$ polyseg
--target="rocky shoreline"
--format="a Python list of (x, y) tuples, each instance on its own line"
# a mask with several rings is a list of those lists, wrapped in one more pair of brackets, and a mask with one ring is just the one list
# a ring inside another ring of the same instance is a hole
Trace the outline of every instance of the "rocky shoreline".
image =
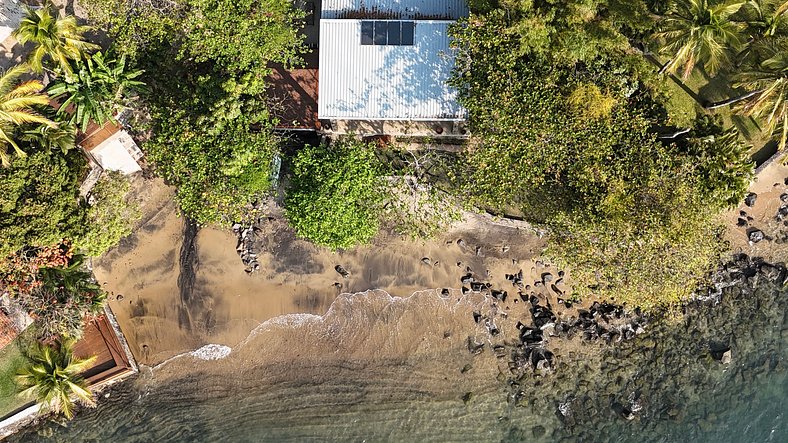
[[(491, 352), (498, 360), (500, 371), (498, 378), (507, 387), (509, 406), (534, 410), (552, 410), (560, 423), (549, 436), (552, 440), (565, 438), (572, 441), (620, 441), (623, 435), (637, 435), (636, 441), (659, 441), (681, 426), (690, 437), (715, 425), (705, 412), (704, 402), (710, 393), (728, 398), (733, 404), (745, 395), (732, 380), (754, 380), (776, 371), (785, 372), (788, 352), (780, 343), (788, 328), (788, 268), (739, 253), (716, 272), (709, 287), (698, 290), (694, 298), (683, 307), (683, 312), (650, 317), (618, 305), (595, 302), (588, 307), (573, 307), (560, 313), (553, 309), (557, 303), (568, 304), (544, 284), (518, 296), (530, 315), (512, 316), (510, 306), (501, 307), (501, 298), (492, 297), (488, 312), (474, 312), (474, 321), (479, 325), (477, 334), (468, 337), (468, 351), (475, 355)], [(513, 422), (512, 441), (546, 437), (547, 428), (519, 429)], [(584, 347), (591, 347), (598, 352), (577, 352)], [(464, 393), (463, 401), (472, 400), (472, 393)]]

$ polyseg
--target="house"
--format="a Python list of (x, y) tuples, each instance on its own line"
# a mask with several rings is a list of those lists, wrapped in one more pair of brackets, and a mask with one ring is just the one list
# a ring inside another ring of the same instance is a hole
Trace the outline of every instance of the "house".
[(97, 165), (104, 170), (120, 171), (125, 174), (131, 174), (142, 170), (138, 162), (143, 154), (130, 135), (118, 124), (111, 122), (107, 122), (103, 125), (99, 126), (91, 122), (86, 131), (77, 138), (77, 145), (81, 147), (87, 156), (91, 165)]
[[(450, 48), (449, 26), (458, 19), (469, 15), (465, 0), (322, 0), (315, 8), (315, 2), (307, 2), (307, 11), (319, 10), (318, 19), (311, 15), (304, 27), (308, 43), (317, 50), (317, 59), (308, 67), (314, 70), (310, 78), (295, 69), (289, 77), (281, 71), (275, 71), (272, 90), (284, 97), (287, 93), (281, 94), (283, 79), (289, 84), (291, 98), (283, 109), (301, 111), (302, 119), (291, 119), (292, 111), (283, 121), (300, 123), (297, 128), (310, 129), (326, 135), (353, 133), (362, 136), (391, 136), (404, 139), (427, 137), (434, 139), (454, 139), (467, 137), (465, 126), (466, 110), (458, 103), (456, 91), (447, 84), (454, 67), (454, 51)], [(306, 81), (298, 82), (299, 75)]]

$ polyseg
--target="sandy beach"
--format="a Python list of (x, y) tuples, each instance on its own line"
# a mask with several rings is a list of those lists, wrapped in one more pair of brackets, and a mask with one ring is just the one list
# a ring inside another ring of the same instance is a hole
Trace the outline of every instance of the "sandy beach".
[[(263, 238), (259, 272), (247, 275), (235, 249), (238, 240), (232, 232), (208, 228), (199, 229), (192, 244), (183, 245), (191, 236), (183, 219), (178, 217), (172, 189), (159, 180), (138, 177), (133, 184), (135, 197), (141, 201), (143, 218), (132, 235), (107, 254), (92, 262), (98, 280), (110, 295), (109, 302), (136, 358), (144, 365), (155, 365), (170, 357), (212, 343), (233, 347), (246, 338), (253, 329), (267, 320), (284, 314), (301, 313), (323, 315), (339, 294), (381, 289), (394, 296), (405, 297), (423, 289), (461, 288), (460, 278), (469, 272), (500, 287), (511, 286), (504, 275), (524, 270), (526, 282), (540, 279), (533, 260), (541, 250), (543, 242), (530, 230), (511, 222), (474, 215), (456, 225), (438, 238), (427, 241), (382, 235), (370, 245), (343, 252), (333, 252), (296, 238), (279, 214), (273, 214), (259, 235)], [(338, 264), (350, 273), (345, 278), (334, 269)]]

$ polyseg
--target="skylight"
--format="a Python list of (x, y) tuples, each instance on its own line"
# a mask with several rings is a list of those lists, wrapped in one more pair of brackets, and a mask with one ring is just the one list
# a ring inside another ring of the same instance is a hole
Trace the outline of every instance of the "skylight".
[(414, 44), (414, 35), (415, 21), (403, 21), (365, 20), (361, 22), (361, 45), (378, 45), (401, 46), (408, 46)]

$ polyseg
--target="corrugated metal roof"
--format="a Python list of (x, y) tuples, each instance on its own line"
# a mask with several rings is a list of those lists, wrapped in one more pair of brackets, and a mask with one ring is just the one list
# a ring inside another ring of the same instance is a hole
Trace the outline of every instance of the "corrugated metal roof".
[(455, 20), (469, 15), (468, 7), (465, 0), (323, 0), (321, 17), (329, 19), (336, 18), (348, 18), (352, 19), (367, 18), (376, 18), (381, 19), (390, 18), (413, 19), (428, 19), (437, 20), (441, 19)]
[(454, 57), (449, 47), (448, 26), (452, 23), (447, 21), (418, 21), (415, 26), (413, 46), (361, 45), (361, 20), (331, 20), (321, 20), (320, 34), (318, 114), (321, 119), (450, 120), (464, 119), (465, 111), (456, 100), (456, 92), (446, 84), (454, 65)]

